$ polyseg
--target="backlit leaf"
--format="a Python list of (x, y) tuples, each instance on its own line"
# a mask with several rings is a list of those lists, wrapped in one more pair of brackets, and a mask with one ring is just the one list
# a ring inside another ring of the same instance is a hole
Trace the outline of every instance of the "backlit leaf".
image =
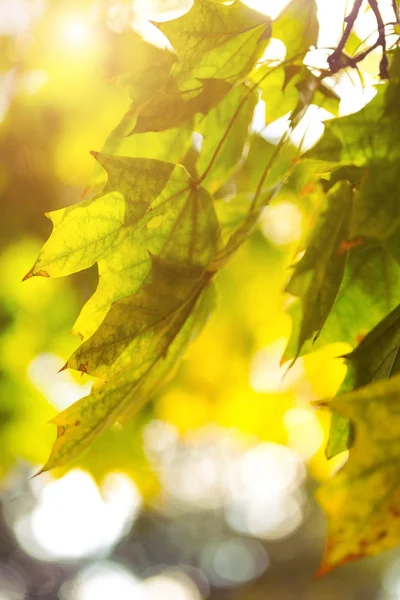
[(249, 8), (239, 0), (234, 0), (231, 4), (227, 5), (209, 0), (196, 0), (190, 11), (178, 19), (158, 24), (159, 29), (166, 35), (177, 53), (178, 60), (172, 71), (180, 89), (190, 89), (196, 79), (204, 79), (219, 78), (232, 83), (249, 72), (264, 50), (271, 32), (271, 22), (268, 17)]
[[(348, 372), (345, 380), (341, 388), (342, 393), (367, 385), (376, 380), (389, 378), (400, 371), (400, 307), (397, 307), (371, 331), (364, 337), (356, 348), (346, 356), (346, 362), (348, 366)], [(336, 413), (333, 416), (329, 439), (326, 452), (328, 459), (347, 449), (352, 439), (352, 431), (349, 421)]]
[(243, 85), (233, 89), (225, 97), (200, 123), (197, 129), (202, 136), (202, 147), (196, 165), (197, 170), (200, 176), (212, 165), (206, 178), (202, 181), (202, 185), (214, 193), (219, 189), (232, 174), (233, 170), (237, 168), (243, 155), (245, 144), (248, 138), (249, 128), (257, 101), (257, 93)]
[(321, 487), (318, 493), (318, 499), (328, 520), (328, 540), (320, 571), (321, 575), (335, 567), (363, 557), (372, 556), (398, 545), (400, 538), (400, 490), (398, 478), (398, 465), (400, 458), (400, 374), (390, 379), (379, 381), (350, 393), (341, 395), (328, 403), (331, 408), (352, 421), (356, 428), (354, 443), (351, 448), (348, 462), (335, 476)]
[[(397, 306), (400, 292), (400, 270), (398, 265), (384, 249), (366, 244), (361, 245), (349, 250), (349, 255), (344, 277), (336, 301), (318, 338), (314, 343), (306, 342), (302, 348), (301, 355), (331, 343), (344, 342), (353, 347), (391, 311)], [(298, 345), (301, 316), (301, 305), (297, 302), (292, 304), (289, 310), (293, 323), (292, 333), (285, 352), (285, 359), (289, 360), (295, 357)]]
[(270, 35), (270, 19), (264, 15), (252, 10), (238, 0), (229, 5), (221, 4), (212, 0), (196, 0), (190, 11), (178, 19), (158, 24), (159, 29), (166, 35), (177, 53), (177, 59), (162, 89), (150, 101), (139, 106), (135, 103), (127, 117), (134, 116), (137, 120), (132, 132), (141, 133), (149, 131), (160, 131), (181, 125), (198, 113), (205, 114), (217, 104), (229, 91), (232, 85), (244, 78), (252, 69), (265, 48)]
[(150, 398), (155, 389), (168, 373), (188, 343), (198, 331), (198, 321), (203, 322), (209, 311), (212, 291), (205, 290), (211, 275), (200, 267), (187, 267), (152, 256), (151, 280), (140, 292), (115, 303), (100, 328), (69, 360), (67, 366), (100, 376), (110, 376), (110, 381), (95, 387), (91, 395), (83, 398), (61, 413), (52, 421), (57, 427), (57, 438), (50, 457), (42, 471), (68, 463), (84, 450), (105, 430), (121, 417), (133, 416)]
[(291, 0), (278, 17), (273, 24), (273, 37), (280, 39), (285, 45), (287, 50), (286, 59), (296, 59), (300, 64), (304, 56), (311, 47), (317, 44), (319, 29), (319, 25), (317, 17), (317, 6), (315, 0)]
[(322, 214), (304, 255), (294, 267), (294, 272), (286, 288), (287, 292), (301, 299), (302, 311), (300, 330), (298, 336), (296, 355), (300, 352), (305, 342), (318, 336), (327, 319), (340, 288), (345, 269), (347, 257), (347, 251), (342, 249), (342, 244), (348, 237), (348, 232), (352, 203), (352, 192), (349, 182), (342, 182), (335, 185), (328, 194), (326, 200), (326, 208)]
[(351, 238), (364, 237), (384, 243), (392, 236), (398, 234), (400, 222), (400, 216), (398, 199), (399, 191), (397, 172), (400, 164), (400, 152), (398, 142), (400, 131), (400, 120), (398, 106), (399, 83), (394, 80), (387, 86), (379, 88), (376, 97), (360, 111), (352, 115), (328, 121), (324, 135), (318, 144), (308, 153), (309, 157), (327, 161), (347, 163), (362, 167), (357, 193), (354, 198), (354, 212), (351, 225)]

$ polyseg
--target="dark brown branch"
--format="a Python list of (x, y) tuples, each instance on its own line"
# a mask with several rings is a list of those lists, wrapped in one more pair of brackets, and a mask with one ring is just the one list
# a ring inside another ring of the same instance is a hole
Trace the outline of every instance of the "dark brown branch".
[(378, 5), (377, 0), (368, 0), (368, 2), (373, 12), (374, 12), (377, 23), (378, 29), (378, 36), (377, 45), (380, 45), (382, 48), (382, 58), (380, 63), (379, 72), (381, 79), (389, 79), (388, 64), (388, 59), (386, 53), (386, 46), (385, 25), (380, 12)]
[[(344, 48), (346, 43), (353, 28), (361, 7), (363, 0), (355, 0), (353, 7), (349, 15), (345, 18), (346, 26), (341, 39), (337, 47), (330, 57), (327, 58), (331, 73), (336, 73), (343, 68), (348, 67), (356, 67), (358, 63), (365, 59), (367, 55), (379, 46), (382, 48), (382, 56), (379, 68), (379, 74), (381, 79), (389, 79), (387, 51), (386, 44), (385, 26), (378, 4), (378, 0), (367, 0), (367, 1), (375, 16), (377, 24), (378, 34), (378, 39), (371, 47), (362, 52), (351, 57), (344, 53)], [(395, 14), (397, 22), (399, 22), (396, 0), (393, 0), (392, 4)]]
[(345, 66), (348, 66), (344, 60), (343, 51), (346, 43), (354, 26), (356, 20), (362, 4), (364, 0), (355, 0), (353, 7), (349, 15), (345, 18), (346, 26), (338, 45), (332, 55), (328, 57), (327, 61), (331, 72), (336, 73)]

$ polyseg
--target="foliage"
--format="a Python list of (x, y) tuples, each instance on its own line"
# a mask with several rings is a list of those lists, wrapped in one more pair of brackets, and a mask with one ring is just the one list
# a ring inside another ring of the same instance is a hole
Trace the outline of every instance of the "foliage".
[[(332, 342), (344, 342), (353, 349), (346, 357), (348, 373), (338, 398), (321, 403), (333, 411), (327, 457), (349, 449), (348, 464), (320, 489), (319, 499), (328, 519), (328, 542), (321, 573), (361, 556), (374, 555), (399, 543), (397, 520), (400, 510), (397, 479), (399, 377), (398, 373), (400, 260), (400, 218), (398, 192), (400, 83), (397, 51), (392, 52), (389, 82), (381, 83), (373, 100), (356, 114), (330, 119), (321, 140), (308, 153), (293, 144), (292, 132), (312, 103), (337, 113), (338, 99), (325, 73), (305, 67), (306, 54), (318, 41), (318, 21), (315, 0), (292, 0), (274, 22), (236, 0), (229, 5), (215, 0), (196, 0), (187, 14), (158, 26), (175, 51), (149, 49), (143, 41), (143, 64), (132, 74), (123, 74), (118, 81), (131, 96), (131, 106), (107, 140), (102, 153), (92, 153), (108, 175), (102, 191), (81, 203), (49, 213), (54, 229), (27, 277), (63, 277), (98, 264), (99, 278), (97, 289), (84, 307), (73, 328), (83, 342), (64, 366), (98, 377), (91, 393), (53, 418), (58, 436), (43, 471), (70, 463), (116, 422), (131, 420), (159, 390), (190, 343), (202, 329), (214, 305), (214, 280), (256, 227), (266, 205), (292, 191), (299, 191), (308, 217), (315, 220), (308, 240), (301, 243), (302, 256), (294, 265), (285, 290), (295, 298), (289, 309), (294, 327), (283, 358), (291, 360)], [(267, 138), (255, 130), (255, 110), (260, 98), (265, 101), (265, 122), (271, 123), (288, 114), (288, 126), (279, 139)], [(273, 64), (263, 59), (271, 35), (286, 44), (286, 60)]]

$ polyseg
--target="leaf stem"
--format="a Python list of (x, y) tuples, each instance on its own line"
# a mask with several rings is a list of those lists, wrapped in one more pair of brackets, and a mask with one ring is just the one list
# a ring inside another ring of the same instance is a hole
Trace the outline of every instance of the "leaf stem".
[(255, 194), (249, 209), (249, 214), (255, 209), (258, 200), (261, 194), (264, 183), (269, 173), (272, 166), (289, 135), (289, 131), (285, 131), (281, 137), (273, 152), (269, 158), (257, 186)]
[(221, 149), (229, 134), (244, 105), (251, 95), (266, 78), (278, 69), (292, 63), (303, 54), (301, 53), (292, 57), (287, 61), (283, 61), (271, 68), (271, 70), (264, 73), (262, 77), (253, 84), (249, 86), (247, 94), (244, 97), (240, 102), (231, 118), (229, 123), (224, 133), (215, 150), (210, 162), (203, 173), (199, 177), (196, 181), (196, 185), (199, 186), (206, 178), (209, 174), (221, 150)]

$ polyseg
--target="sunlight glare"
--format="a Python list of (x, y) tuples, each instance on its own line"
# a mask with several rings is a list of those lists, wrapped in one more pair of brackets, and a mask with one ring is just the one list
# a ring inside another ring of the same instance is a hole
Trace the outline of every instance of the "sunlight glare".
[(51, 37), (54, 46), (58, 47), (60, 52), (68, 56), (81, 55), (80, 53), (85, 52), (86, 54), (98, 51), (98, 46), (101, 42), (97, 33), (95, 23), (87, 12), (70, 12), (66, 7), (60, 7), (59, 12), (55, 15), (52, 27)]
[(305, 478), (305, 467), (299, 456), (289, 448), (275, 444), (266, 442), (255, 447), (244, 455), (240, 467), (240, 479), (232, 490), (232, 500), (226, 511), (226, 520), (233, 530), (249, 535), (266, 539), (278, 539), (288, 536), (299, 527), (303, 519), (303, 494), (301, 488)]
[(80, 571), (74, 580), (64, 585), (61, 594), (62, 600), (109, 600), (113, 598), (120, 600), (147, 600), (147, 596), (141, 588), (141, 582), (133, 573), (119, 564), (108, 561), (104, 561), (92, 565)]
[(305, 375), (302, 358), (298, 359), (291, 369), (287, 370), (287, 365), (280, 366), (280, 362), (287, 342), (285, 338), (280, 338), (256, 352), (251, 361), (249, 378), (252, 389), (257, 392), (264, 393), (278, 391), (285, 391), (293, 388), (300, 380), (304, 379)]
[(83, 21), (77, 19), (66, 23), (64, 30), (65, 39), (72, 45), (84, 45), (90, 32), (90, 29), (87, 23)]
[(284, 425), (288, 433), (288, 445), (301, 456), (304, 460), (308, 460), (317, 452), (324, 442), (324, 433), (316, 415), (313, 411), (299, 408), (292, 408), (287, 411), (284, 416)]
[(384, 590), (389, 596), (388, 600), (396, 600), (400, 598), (400, 560), (398, 559), (390, 563), (384, 574), (383, 579), (382, 586)]
[(265, 550), (259, 542), (251, 539), (232, 538), (219, 541), (212, 541), (204, 548), (201, 562), (202, 570), (206, 573), (207, 577), (212, 584), (218, 587), (231, 587), (249, 582), (262, 575), (269, 566), (269, 559)]
[[(201, 600), (200, 594), (196, 586), (191, 579), (182, 573), (165, 572), (147, 579), (142, 582), (142, 589), (144, 593), (144, 600)], [(136, 600), (136, 598), (131, 599)]]
[(47, 481), (39, 493), (39, 500), (33, 511), (18, 518), (14, 525), (15, 534), (21, 546), (30, 554), (41, 559), (56, 560), (60, 558), (69, 559), (92, 555), (103, 554), (113, 547), (130, 528), (141, 508), (141, 497), (134, 483), (127, 475), (114, 473), (106, 477), (103, 486), (103, 497), (91, 476), (83, 470), (73, 469), (60, 479)]
[(28, 366), (27, 373), (30, 380), (38, 391), (45, 396), (48, 401), (56, 408), (62, 410), (66, 408), (76, 401), (90, 393), (93, 383), (89, 381), (82, 385), (76, 382), (69, 371), (58, 372), (66, 362), (62, 358), (50, 353), (41, 353), (34, 358)]
[(281, 202), (266, 207), (262, 214), (261, 225), (261, 229), (263, 233), (274, 245), (281, 246), (295, 242), (300, 239), (302, 232), (302, 214), (298, 207), (293, 202)]
[(272, 18), (276, 18), (283, 8), (288, 4), (289, 0), (244, 0), (244, 3), (248, 6), (271, 17)]

